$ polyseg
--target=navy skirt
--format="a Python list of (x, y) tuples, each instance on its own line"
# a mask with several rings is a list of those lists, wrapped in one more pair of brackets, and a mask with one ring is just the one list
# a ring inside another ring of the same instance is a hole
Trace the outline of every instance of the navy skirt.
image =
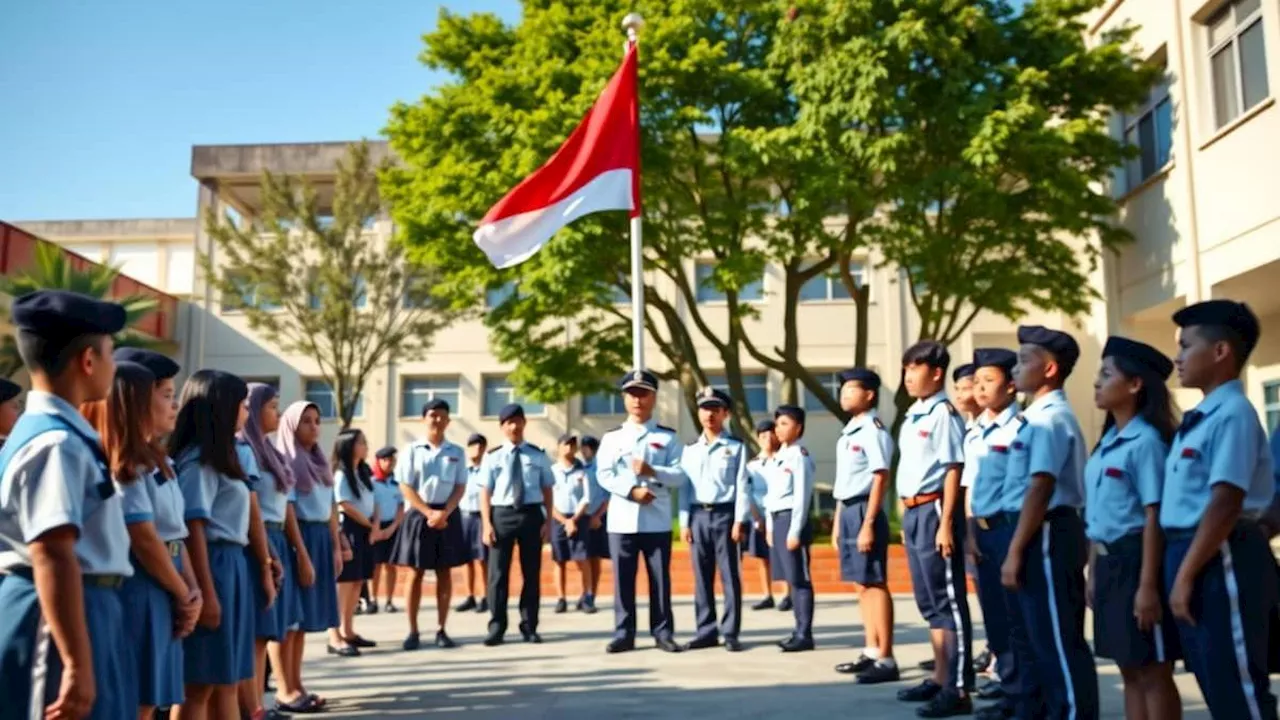
[[(372, 546), (372, 561), (374, 565), (388, 564), (392, 562), (392, 553), (396, 538), (399, 533), (399, 528), (395, 533)], [(380, 526), (384, 531), (394, 523), (394, 519), (390, 521), (383, 521)]]
[(588, 544), (589, 554), (591, 558), (609, 559), (610, 557), (607, 524), (607, 512), (601, 516), (601, 523), (599, 528), (593, 529), (588, 529)]
[(251, 575), (249, 562), (241, 545), (214, 541), (208, 543), (208, 559), (217, 599), (221, 607), (221, 621), (217, 628), (209, 629), (198, 625), (193, 633), (185, 639), (183, 650), (186, 683), (200, 685), (229, 685), (254, 677), (255, 598), (253, 584), (257, 581)]
[(558, 563), (587, 560), (590, 556), (590, 519), (585, 517), (575, 521), (576, 529), (574, 536), (570, 537), (567, 533), (563, 524), (558, 521), (553, 520), (550, 542), (553, 561)]
[(337, 603), (336, 578), (333, 565), (333, 543), (328, 521), (301, 521), (300, 528), (303, 542), (313, 565), (315, 581), (311, 587), (303, 587), (299, 589), (300, 605), (302, 610), (301, 629), (308, 633), (326, 631), (330, 628), (338, 626), (339, 618)]
[(1139, 628), (1134, 614), (1135, 598), (1140, 582), (1142, 558), (1142, 536), (1141, 532), (1125, 536), (1112, 543), (1096, 543), (1097, 555), (1094, 567), (1094, 588), (1093, 609), (1095, 653), (1098, 657), (1112, 659), (1121, 667), (1135, 667), (1181, 659), (1181, 647), (1176, 623), (1168, 606), (1167, 596), (1162, 582), (1159, 589), (1162, 607), (1162, 619), (1151, 632), (1144, 632)]
[[(267, 539), (273, 553), (282, 565), (282, 578), (275, 601), (269, 608), (264, 608), (266, 599), (259, 582), (253, 582), (256, 613), (255, 634), (257, 638), (278, 641), (283, 639), (284, 633), (298, 628), (302, 620), (302, 611), (296, 574), (296, 564), (283, 529), (267, 527)], [(256, 558), (249, 557), (250, 566), (256, 573), (260, 573)], [(261, 575), (254, 574), (255, 579)]]
[(770, 550), (767, 537), (767, 525), (762, 520), (761, 526), (758, 530), (753, 519), (747, 522), (747, 534), (742, 544), (743, 552), (749, 556), (766, 560), (770, 559)]
[(372, 578), (374, 565), (373, 558), (373, 547), (370, 542), (371, 530), (343, 516), (341, 520), (340, 530), (352, 551), (352, 558), (344, 563), (342, 570), (337, 579), (338, 583), (359, 582), (367, 581)]
[[(175, 635), (175, 621), (172, 596), (134, 562), (134, 576), (125, 581), (119, 593), (123, 607), (125, 636), (129, 642), (129, 662), (130, 676), (135, 678), (138, 691), (136, 703), (143, 706), (164, 707), (182, 703), (184, 697), (184, 672), (183, 643)], [(173, 557), (174, 564), (180, 571), (180, 557)]]
[[(434, 529), (429, 527), (425, 516), (415, 509), (410, 509), (405, 514), (393, 554), (395, 564), (421, 570), (445, 570), (465, 564), (467, 559), (462, 528), (461, 513), (457, 511), (450, 514), (443, 529)], [(440, 509), (444, 506), (436, 506), (432, 509)]]
[(460, 511), (463, 536), (463, 553), (467, 562), (474, 561), (487, 562), (489, 549), (483, 542), (483, 524), (481, 512), (466, 512)]

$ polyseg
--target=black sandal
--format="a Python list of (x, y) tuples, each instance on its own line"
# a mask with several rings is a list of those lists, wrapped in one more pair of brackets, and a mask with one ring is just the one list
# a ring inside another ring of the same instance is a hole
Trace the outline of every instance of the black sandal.
[(292, 703), (287, 703), (276, 697), (276, 708), (290, 714), (311, 714), (318, 713), (323, 711), (323, 706), (317, 703), (317, 697), (313, 695), (303, 695)]

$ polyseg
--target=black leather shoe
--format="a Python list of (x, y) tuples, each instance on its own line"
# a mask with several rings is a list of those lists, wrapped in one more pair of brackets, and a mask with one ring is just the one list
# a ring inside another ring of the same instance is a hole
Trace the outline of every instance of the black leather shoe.
[(924, 718), (944, 718), (972, 714), (973, 708), (971, 699), (966, 696), (961, 696), (952, 689), (944, 692), (940, 692), (931, 700), (916, 710), (916, 716)]
[(435, 639), (435, 645), (440, 648), (449, 649), (457, 646), (455, 642), (449, 637), (443, 629), (437, 631)]
[(975, 720), (1006, 720), (1015, 716), (1013, 708), (1005, 706), (1001, 704), (997, 704), (977, 709), (974, 713)]
[(567, 602), (564, 598), (560, 598), (557, 602), (553, 611), (557, 614), (562, 614), (567, 612), (568, 608)]
[(743, 651), (744, 647), (738, 639), (734, 638), (726, 638), (724, 641), (724, 646), (727, 651), (735, 653)]
[(370, 615), (376, 615), (379, 611), (379, 607), (377, 603), (373, 601), (366, 602), (364, 613)]
[(674, 640), (670, 638), (662, 638), (655, 641), (655, 646), (665, 652), (672, 653), (677, 653), (681, 652), (681, 646), (674, 642)]
[(793, 609), (793, 604), (790, 595), (781, 601), (777, 606), (777, 610), (781, 612), (785, 612), (789, 611)]
[(998, 680), (986, 680), (975, 692), (976, 697), (983, 700), (994, 700), (1004, 698), (1004, 692)]
[(483, 642), (484, 646), (493, 647), (503, 644), (504, 640), (503, 634), (494, 632), (488, 635)]
[(343, 657), (357, 657), (361, 655), (360, 651), (356, 648), (351, 646), (347, 646), (340, 648), (336, 648), (329, 644), (327, 647), (328, 654)]
[(775, 601), (772, 596), (768, 596), (751, 606), (751, 609), (757, 611), (767, 609), (771, 609), (775, 607)]
[(856, 679), (857, 684), (877, 684), (891, 682), (897, 682), (900, 678), (900, 671), (896, 664), (892, 665), (882, 664), (877, 662), (858, 675)]
[(477, 605), (476, 599), (472, 596), (468, 596), (464, 601), (453, 608), (457, 611), (467, 611), (474, 610)]
[(782, 652), (787, 653), (795, 652), (810, 651), (815, 648), (814, 642), (812, 638), (801, 638), (793, 637), (785, 643), (781, 645)]
[(777, 646), (782, 647), (792, 642), (794, 635), (788, 635), (788, 636), (777, 641), (776, 644)]
[(477, 604), (475, 609), (477, 613), (489, 613), (489, 605), (486, 598), (481, 598)]
[(929, 672), (933, 672), (935, 669), (935, 661), (931, 659), (925, 660), (918, 663), (919, 669)]
[(594, 614), (598, 612), (598, 610), (594, 602), (594, 599), (590, 599), (584, 601), (581, 609), (583, 613), (588, 614)]
[(540, 644), (542, 640), (539, 634), (535, 631), (522, 623), (519, 628), (524, 642), (535, 644)]
[(358, 648), (370, 648), (378, 646), (376, 642), (368, 640), (357, 634), (353, 637), (344, 638), (344, 641), (350, 646)]
[(406, 651), (411, 651), (419, 649), (420, 645), (420, 638), (419, 633), (413, 632), (408, 635), (402, 644), (402, 648)]
[(632, 651), (635, 647), (633, 639), (621, 638), (614, 638), (606, 647), (606, 653), (610, 654), (614, 654)]
[(685, 650), (695, 650), (715, 647), (719, 644), (717, 638), (713, 636), (708, 636), (704, 637), (698, 637), (688, 643), (684, 647)]
[(901, 690), (897, 694), (898, 700), (905, 702), (928, 702), (938, 695), (941, 691), (941, 687), (931, 679), (925, 679), (919, 685)]
[(398, 612), (398, 607), (393, 604), (389, 599), (383, 608), (383, 611), (387, 613), (394, 613)]
[(842, 663), (835, 666), (835, 671), (842, 674), (858, 674), (863, 672), (875, 664), (875, 660), (868, 657), (863, 653), (854, 662), (848, 663)]

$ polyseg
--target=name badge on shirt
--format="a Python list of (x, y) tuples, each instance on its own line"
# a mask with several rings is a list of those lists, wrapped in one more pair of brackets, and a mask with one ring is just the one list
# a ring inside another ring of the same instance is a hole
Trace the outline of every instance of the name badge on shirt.
[(862, 447), (857, 445), (852, 445), (850, 449), (853, 453), (857, 454), (862, 452)]
[(658, 449), (659, 450), (665, 448), (664, 444), (660, 442), (655, 441), (650, 443), (650, 447), (654, 449)]
[(1197, 459), (1200, 457), (1200, 453), (1198, 449), (1190, 447), (1187, 447), (1182, 449), (1180, 456), (1181, 458), (1190, 459)]
[(1015, 441), (1012, 445), (1013, 450), (1022, 450), (1026, 449), (1026, 444), (1020, 441)]
[(1111, 467), (1105, 468), (1104, 474), (1106, 477), (1113, 478), (1124, 478), (1124, 472), (1119, 468)]
[(927, 438), (930, 436), (930, 432), (926, 430), (920, 430), (918, 435), (922, 438)]
[(1002, 445), (994, 445), (990, 447), (990, 451), (1000, 454), (1007, 454), (1009, 451), (1009, 447)]

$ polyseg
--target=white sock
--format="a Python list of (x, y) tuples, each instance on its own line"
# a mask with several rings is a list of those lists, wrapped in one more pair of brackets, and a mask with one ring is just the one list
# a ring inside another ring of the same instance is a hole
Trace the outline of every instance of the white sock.
[(887, 658), (881, 658), (876, 661), (876, 665), (883, 667), (891, 668), (896, 667), (896, 663), (895, 658), (889, 657)]
[(868, 658), (873, 660), (877, 660), (880, 658), (880, 654), (878, 648), (866, 647), (862, 652), (863, 655)]

